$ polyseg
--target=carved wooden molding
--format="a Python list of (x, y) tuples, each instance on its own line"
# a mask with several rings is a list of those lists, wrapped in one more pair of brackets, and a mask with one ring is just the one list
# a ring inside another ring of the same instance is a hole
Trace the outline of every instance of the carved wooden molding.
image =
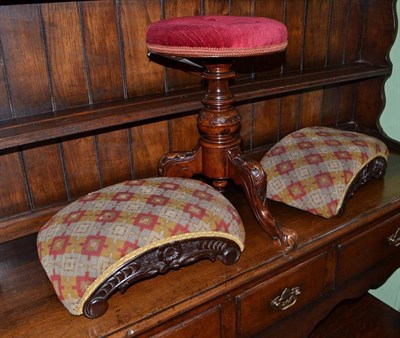
[(346, 205), (347, 201), (351, 198), (358, 189), (364, 185), (370, 180), (374, 178), (377, 179), (382, 178), (385, 174), (387, 166), (387, 161), (382, 157), (377, 157), (365, 165), (360, 171), (354, 180), (351, 184), (345, 196), (341, 207), (338, 213), (338, 216), (343, 215)]
[(142, 280), (158, 275), (167, 273), (171, 269), (178, 269), (203, 259), (208, 259), (214, 262), (217, 258), (225, 264), (230, 265), (236, 262), (240, 257), (241, 252), (239, 246), (234, 242), (228, 239), (216, 237), (216, 238), (209, 237), (173, 242), (153, 249), (135, 258), (131, 261), (122, 266), (100, 286), (96, 290), (85, 303), (83, 309), (84, 315), (89, 318), (95, 318), (104, 314), (108, 308), (108, 304), (107, 300), (117, 291), (124, 293), (129, 287)]
[(247, 198), (254, 214), (263, 230), (270, 235), (273, 239), (278, 241), (285, 251), (293, 250), (296, 245), (297, 239), (298, 237), (296, 232), (276, 221), (269, 211), (267, 204), (267, 177), (260, 163), (256, 161), (243, 156), (239, 147), (235, 147), (228, 151), (228, 157), (231, 164), (230, 168), (232, 171), (231, 175), (234, 179), (236, 183), (241, 185), (245, 192)]

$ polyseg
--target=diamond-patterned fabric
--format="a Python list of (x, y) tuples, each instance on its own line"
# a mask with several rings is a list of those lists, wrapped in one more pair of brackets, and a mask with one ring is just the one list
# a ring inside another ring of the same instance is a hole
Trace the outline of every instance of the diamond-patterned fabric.
[(328, 218), (337, 215), (342, 205), (344, 198), (349, 187), (361, 169), (372, 160), (379, 157), (387, 158), (388, 150), (385, 144), (377, 139), (360, 133), (337, 130), (325, 127), (308, 127), (288, 135), (270, 149), (262, 159), (261, 164), (266, 172), (268, 181), (267, 188), (267, 197), (273, 200), (278, 201), (308, 212)]
[(161, 245), (183, 239), (207, 237), (221, 237), (230, 239), (236, 242), (243, 251), (244, 246), (245, 232), (241, 219), (234, 207), (221, 193), (204, 183), (195, 180), (176, 178), (152, 178), (125, 182), (99, 190), (77, 200), (61, 210), (39, 231), (37, 243), (40, 260), (61, 302), (74, 315), (82, 314), (83, 304), (101, 283), (123, 264), (145, 252)]

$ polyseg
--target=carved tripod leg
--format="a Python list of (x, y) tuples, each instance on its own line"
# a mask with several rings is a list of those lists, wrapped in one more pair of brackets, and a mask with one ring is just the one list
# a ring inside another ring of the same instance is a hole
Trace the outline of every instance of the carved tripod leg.
[(273, 217), (269, 211), (266, 202), (266, 192), (267, 180), (266, 175), (261, 165), (256, 161), (245, 158), (240, 149), (240, 147), (235, 147), (228, 150), (228, 154), (230, 177), (234, 179), (235, 183), (242, 186), (253, 212), (262, 228), (286, 250), (291, 250), (295, 247), (297, 238), (296, 232), (280, 224)]
[(199, 146), (192, 151), (182, 152), (171, 152), (166, 154), (160, 159), (158, 169), (160, 176), (175, 177), (182, 177), (189, 178), (196, 174), (202, 173), (202, 148)]

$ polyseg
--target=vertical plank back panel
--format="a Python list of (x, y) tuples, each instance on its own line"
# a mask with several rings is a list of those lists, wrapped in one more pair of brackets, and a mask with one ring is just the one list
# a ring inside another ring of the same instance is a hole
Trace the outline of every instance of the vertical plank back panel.
[(382, 1), (376, 0), (368, 0), (368, 7), (364, 8), (365, 14), (365, 28), (363, 38), (363, 45), (361, 55), (362, 59), (366, 60), (374, 64), (381, 65), (386, 65), (388, 53), (385, 55), (381, 51), (389, 51), (390, 47), (393, 43), (395, 38), (395, 34), (393, 34), (394, 20), (392, 10), (392, 5), (388, 2), (382, 3)]
[(230, 0), (204, 0), (204, 14), (207, 15), (229, 15), (230, 11)]
[(93, 191), (100, 189), (101, 185), (97, 160), (95, 138), (91, 136), (89, 137), (81, 138), (64, 141), (63, 148), (65, 159), (67, 176), (72, 200)]
[[(165, 89), (165, 67), (157, 63), (150, 61), (147, 57), (146, 36), (147, 26), (151, 23), (160, 20), (162, 16), (161, 0), (150, 0), (141, 2), (121, 1), (121, 22), (124, 50), (124, 56), (126, 68), (127, 86), (128, 97), (153, 93), (162, 93)], [(159, 121), (161, 122), (146, 124), (130, 129), (133, 154), (132, 163), (133, 173), (135, 178), (140, 178), (158, 175), (157, 169), (158, 159), (169, 150), (168, 141), (168, 125), (167, 121)]]
[(324, 89), (324, 95), (323, 97), (321, 123), (322, 125), (332, 127), (336, 126), (337, 122), (338, 110), (338, 104), (341, 100), (341, 87), (330, 87)]
[(277, 98), (267, 100), (254, 103), (254, 120), (253, 143), (253, 147), (256, 148), (267, 144), (271, 144), (276, 142), (278, 138), (278, 134), (280, 107), (280, 100), (281, 99)]
[(302, 94), (301, 98), (300, 113), (301, 111), (300, 124), (300, 128), (308, 127), (312, 126), (321, 125), (321, 114), (323, 98), (323, 90), (321, 89), (319, 90), (307, 91)]
[(255, 16), (261, 17), (265, 17), (273, 19), (279, 21), (284, 21), (285, 11), (285, 2), (283, 1), (256, 1), (255, 6)]
[(340, 90), (341, 94), (340, 96), (340, 100), (337, 105), (337, 124), (339, 125), (354, 120), (354, 113), (357, 98), (358, 84), (351, 83), (351, 84), (340, 85)]
[(255, 10), (255, 1), (253, 0), (234, 0), (236, 1), (231, 1), (230, 6), (230, 14), (234, 16), (254, 16)]
[(93, 1), (81, 2), (84, 39), (88, 65), (87, 63), (90, 80), (92, 100), (96, 102), (114, 99), (123, 98), (123, 90), (122, 69), (119, 45), (119, 41), (115, 2), (110, 0), (103, 0), (101, 1)]
[(300, 106), (300, 95), (296, 94), (286, 95), (282, 97), (281, 102), (281, 114), (280, 129), (280, 133), (279, 137), (281, 138), (289, 134), (297, 129), (299, 124)]
[(350, 0), (346, 0), (342, 1), (331, 1), (331, 9), (329, 27), (329, 39), (328, 48), (327, 65), (333, 65), (342, 64), (344, 60), (346, 41), (346, 33), (348, 25), (348, 21), (352, 19), (348, 15)]
[[(320, 1), (307, 1), (306, 23), (303, 62), (303, 69), (323, 68), (326, 64), (328, 45), (329, 28), (328, 24), (330, 20), (330, 0), (322, 0)], [(304, 93), (301, 98), (301, 112), (300, 127), (307, 127), (321, 124), (321, 112), (324, 90), (312, 90)]]
[(164, 67), (154, 62), (152, 62), (147, 58), (146, 35), (147, 27), (150, 23), (158, 21), (161, 17), (161, 4), (160, 0), (137, 1), (121, 1), (120, 14), (121, 12), (121, 32), (123, 40), (124, 57), (126, 73), (127, 96), (132, 97), (154, 93), (160, 93), (164, 91)]
[(253, 114), (254, 104), (252, 103), (248, 103), (250, 104), (239, 105), (236, 107), (238, 111), (241, 118), (241, 124), (240, 135), (242, 139), (242, 149), (244, 150), (248, 150), (252, 149), (253, 141)]
[[(266, 144), (270, 144), (276, 142), (279, 136), (280, 113), (281, 105), (281, 98), (269, 99), (262, 102), (258, 102), (254, 104), (254, 113), (253, 124), (254, 128), (253, 135), (253, 146), (256, 148)], [(278, 74), (282, 72), (283, 68), (285, 53), (275, 53), (262, 56), (256, 57), (254, 61), (254, 72), (259, 76), (266, 77)], [(267, 1), (257, 1), (255, 5), (255, 16), (260, 17), (267, 17), (284, 23), (285, 11), (284, 1), (277, 2)]]
[(40, 14), (39, 5), (21, 5), (19, 6), (0, 6), (0, 30), (1, 44), (3, 52), (3, 61), (7, 72), (13, 108), (16, 116), (23, 116), (37, 114), (46, 111), (52, 111), (51, 94), (45, 51), (42, 36), (41, 16)]
[(352, 62), (360, 60), (360, 52), (362, 44), (363, 28), (364, 12), (360, 9), (360, 0), (350, 0), (348, 15), (348, 20), (346, 36), (345, 57), (345, 62)]
[(286, 58), (285, 61), (284, 70), (287, 71), (297, 70), (301, 69), (303, 61), (304, 29), (305, 31), (305, 1), (293, 1), (287, 0), (285, 3), (286, 7), (285, 16), (285, 23), (288, 30), (288, 45), (285, 54)]
[[(3, 62), (0, 62), (0, 121), (3, 120), (10, 119), (12, 116), (12, 114), (9, 100), (6, 81), (5, 80), (5, 73), (4, 66)], [(0, 50), (0, 60), (2, 60), (1, 51), (1, 47)]]
[[(288, 72), (302, 69), (303, 65), (303, 55), (304, 43), (305, 25), (306, 1), (293, 1), (287, 0), (285, 3), (285, 23), (288, 30), (288, 45), (285, 54), (284, 72)], [(284, 137), (298, 128), (299, 123), (301, 94), (293, 94), (291, 95), (286, 95), (282, 97), (281, 112), (280, 137)]]
[(304, 69), (316, 68), (320, 68), (325, 66), (327, 55), (328, 29), (329, 17), (329, 0), (322, 0), (320, 1), (309, 1), (307, 6), (305, 35), (304, 52), (304, 64), (303, 62)]
[(158, 176), (158, 161), (162, 155), (166, 153), (169, 149), (168, 130), (168, 126), (166, 121), (161, 121), (150, 124), (146, 124), (132, 128), (132, 144), (134, 160), (133, 159), (134, 167), (134, 174), (136, 178), (140, 178), (152, 176)]
[[(10, 95), (15, 117), (37, 114), (52, 109), (51, 91), (47, 66), (45, 46), (43, 39), (41, 11), (39, 5), (28, 5), (24, 6), (0, 6), (0, 33), (4, 68), (2, 74), (7, 74), (8, 84), (10, 91)], [(38, 206), (42, 206), (42, 198), (38, 195), (43, 195), (43, 186), (37, 181), (38, 185), (31, 185), (26, 186), (22, 161), (23, 154), (17, 152), (12, 154), (1, 156), (0, 162), (2, 185), (1, 198), (4, 210), (4, 215), (27, 211), (37, 202)], [(34, 160), (45, 164), (47, 159), (36, 153)], [(29, 165), (32, 157), (27, 156), (25, 163)], [(29, 202), (28, 190), (31, 192), (33, 200)], [(51, 162), (52, 158), (47, 160)]]
[(99, 161), (103, 186), (107, 186), (130, 179), (131, 177), (131, 163), (130, 140), (130, 136), (127, 129), (123, 129), (97, 135), (98, 153)]
[(86, 78), (80, 21), (77, 3), (49, 3), (41, 5), (46, 37), (50, 70), (52, 81), (55, 109), (63, 109), (73, 106), (77, 106), (89, 103), (87, 78)]
[(21, 163), (19, 159), (19, 153), (14, 152), (9, 154), (2, 154), (0, 157), (0, 185), (1, 189), (0, 192), (1, 196), (0, 201), (0, 217), (3, 218), (25, 212), (29, 211), (30, 209), (29, 197), (25, 185), (25, 180)]
[[(388, 52), (386, 56), (382, 51), (389, 51), (390, 47), (393, 43), (395, 37), (393, 33), (394, 21), (392, 10), (392, 5), (388, 2), (383, 4), (382, 1), (370, 0), (367, 7), (365, 4), (364, 12), (365, 26), (361, 54), (362, 59), (378, 65), (387, 65)], [(370, 80), (361, 82), (359, 87), (358, 98), (358, 102), (355, 117), (356, 122), (360, 125), (377, 131), (377, 121), (383, 109), (384, 105), (383, 97), (381, 89), (384, 83), (384, 78), (376, 78)], [(365, 111), (371, 111), (367, 115)]]
[[(105, 0), (106, 1), (86, 2), (81, 2), (83, 30), (87, 60), (87, 66), (90, 80), (91, 96), (94, 103), (124, 97), (123, 76), (125, 72), (121, 60), (121, 50), (120, 37), (118, 33), (118, 13), (115, 1)], [(123, 130), (99, 135), (95, 140), (90, 136), (80, 143), (81, 151), (90, 153), (90, 160), (87, 164), (91, 163), (95, 167), (99, 165), (98, 171), (102, 179), (100, 186), (118, 182), (130, 177), (130, 160), (129, 156), (120, 157), (121, 154), (129, 155), (129, 141), (127, 132)], [(94, 180), (87, 187), (97, 187), (99, 183)], [(90, 178), (99, 178), (89, 174)], [(117, 165), (121, 166), (121, 170), (117, 169)]]
[(68, 194), (64, 179), (64, 175), (59, 146), (54, 144), (34, 148), (23, 151), (24, 160), (26, 168), (29, 185), (31, 192), (33, 209), (39, 209), (68, 201)]
[(188, 116), (172, 119), (169, 121), (170, 133), (169, 140), (170, 138), (170, 146), (172, 151), (182, 151), (192, 149), (197, 145), (199, 134), (197, 126), (197, 115), (192, 115)]
[[(375, 78), (373, 79), (367, 80), (360, 82), (358, 87), (357, 100), (356, 110), (354, 116), (355, 122), (359, 125), (373, 130), (377, 130), (377, 119), (383, 109), (383, 99), (382, 94), (383, 78)], [(369, 114), (365, 114), (369, 111), (372, 112)]]
[[(83, 57), (82, 42), (77, 5), (73, 3), (64, 3), (60, 4), (41, 4), (41, 10), (44, 26), (48, 56), (48, 62), (52, 81), (53, 95), (53, 103), (55, 110), (88, 103), (87, 86)], [(46, 146), (29, 149), (23, 152), (29, 185), (31, 190), (33, 206), (36, 209), (68, 201), (69, 192), (67, 183), (65, 179), (60, 149), (58, 144), (52, 144)]]
[[(344, 62), (346, 39), (346, 34), (349, 18), (348, 13), (350, 2), (350, 0), (344, 1), (331, 1), (330, 7), (329, 28), (328, 52), (326, 60), (326, 65), (338, 65)], [(338, 117), (337, 103), (341, 100), (341, 87), (326, 87), (324, 91), (321, 122), (322, 125), (331, 127), (336, 125)]]
[(0, 75), (0, 121), (10, 119), (12, 116), (10, 107), (10, 103), (8, 99), (8, 95), (5, 81), (3, 76)]

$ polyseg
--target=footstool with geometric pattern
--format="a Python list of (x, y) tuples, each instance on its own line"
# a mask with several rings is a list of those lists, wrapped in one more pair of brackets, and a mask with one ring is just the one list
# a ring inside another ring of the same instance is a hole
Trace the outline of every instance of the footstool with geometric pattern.
[(105, 313), (108, 307), (107, 299), (117, 291), (124, 292), (129, 286), (143, 279), (165, 273), (171, 269), (177, 269), (205, 258), (213, 261), (217, 258), (226, 264), (232, 264), (238, 260), (244, 247), (245, 233), (241, 219), (234, 207), (221, 193), (204, 183), (192, 179), (172, 178), (151, 178), (124, 182), (108, 187), (84, 196), (59, 211), (39, 232), (37, 241), (39, 258), (60, 300), (70, 313), (76, 315), (83, 314), (90, 318), (97, 317)]
[(327, 218), (342, 214), (346, 202), (356, 191), (360, 187), (373, 178), (381, 178), (385, 174), (388, 149), (384, 143), (376, 138), (359, 133), (318, 126), (305, 128), (289, 134), (271, 148), (260, 161), (266, 173), (268, 181), (267, 188), (267, 197), (305, 211)]

